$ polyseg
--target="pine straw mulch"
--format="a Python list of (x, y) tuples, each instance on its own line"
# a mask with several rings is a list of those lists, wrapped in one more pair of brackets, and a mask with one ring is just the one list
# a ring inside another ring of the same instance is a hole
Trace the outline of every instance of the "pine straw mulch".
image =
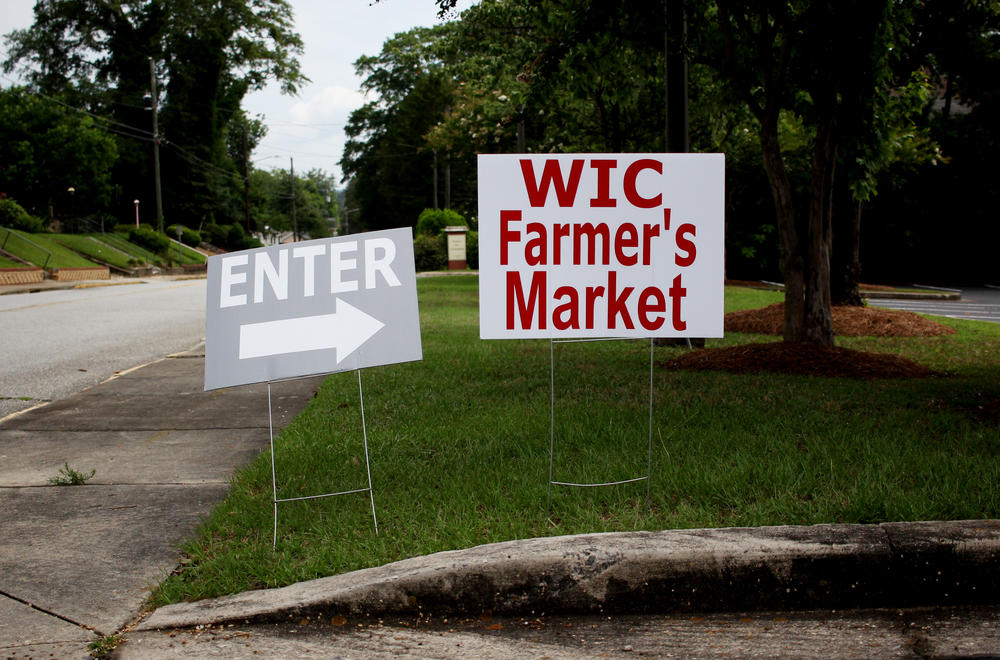
[[(915, 378), (933, 375), (933, 371), (898, 355), (863, 352), (839, 347), (831, 348), (783, 342), (706, 349), (690, 352), (659, 365), (674, 370), (709, 370), (744, 373), (774, 372), (791, 374), (864, 379), (877, 378)], [(836, 307), (832, 310), (835, 335), (851, 336), (910, 337), (953, 334), (955, 330), (909, 312), (863, 307)], [(783, 329), (783, 303), (778, 303), (764, 308), (730, 313), (725, 316), (725, 330), (729, 332), (780, 335)]]
[[(852, 306), (834, 306), (832, 310), (834, 333), (839, 336), (920, 337), (954, 334), (954, 329), (908, 311)], [(784, 315), (784, 303), (778, 303), (763, 308), (733, 312), (725, 315), (724, 326), (726, 332), (781, 335), (783, 331)]]

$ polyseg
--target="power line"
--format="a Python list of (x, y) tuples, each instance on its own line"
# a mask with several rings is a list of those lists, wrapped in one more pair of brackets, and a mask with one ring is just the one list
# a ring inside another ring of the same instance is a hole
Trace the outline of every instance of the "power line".
[(0, 75), (5, 80), (13, 85), (20, 87), (23, 91), (32, 96), (37, 97), (58, 105), (62, 107), (85, 115), (95, 120), (127, 130), (136, 133), (134, 137), (151, 140), (154, 138), (154, 134), (150, 131), (129, 125), (111, 118), (96, 114), (87, 110), (69, 104), (58, 99), (37, 91), (31, 90), (18, 84), (17, 82), (6, 76)]
[[(109, 117), (103, 116), (69, 104), (58, 99), (37, 91), (31, 90), (5, 75), (0, 74), (0, 78), (19, 88), (29, 95), (39, 98), (71, 111), (85, 115), (101, 123), (106, 131), (121, 136), (148, 142), (152, 142), (158, 138), (150, 131), (129, 125)], [(207, 171), (211, 170), (224, 175), (233, 177), (237, 181), (242, 181), (243, 177), (237, 173), (218, 166), (197, 156), (183, 146), (159, 135), (159, 145), (169, 148), (180, 154), (189, 164), (198, 166)], [(339, 158), (334, 155), (305, 152), (279, 147), (266, 146), (262, 144), (258, 146), (268, 149), (282, 151), (296, 155), (329, 158)]]
[(317, 123), (280, 122), (274, 121), (266, 121), (265, 124), (269, 126), (309, 127), (342, 127), (346, 126), (347, 122)]
[(262, 142), (257, 147), (268, 150), (282, 151), (296, 155), (310, 156), (328, 158), (339, 158), (335, 155), (306, 152), (280, 147), (266, 145)]

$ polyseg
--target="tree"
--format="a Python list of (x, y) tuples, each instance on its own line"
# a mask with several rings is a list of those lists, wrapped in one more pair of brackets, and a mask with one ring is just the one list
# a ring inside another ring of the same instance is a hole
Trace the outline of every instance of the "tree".
[(454, 52), (451, 73), (459, 83), (458, 101), (431, 139), (454, 146), (464, 143), (475, 150), (546, 151), (647, 151), (663, 145), (663, 22), (651, 21), (649, 7), (622, 0), (601, 3), (511, 0), (487, 0), (465, 11), (445, 45)]
[[(292, 211), (292, 185), (289, 170), (259, 170), (253, 169), (250, 178), (250, 193), (251, 215), (255, 223), (254, 231), (264, 233), (268, 231), (276, 233), (290, 232), (293, 228)], [(332, 178), (321, 170), (313, 169), (303, 177), (296, 174), (294, 186), (295, 196), (295, 223), (299, 232), (312, 238), (319, 238), (331, 235), (327, 219), (334, 216), (335, 204)], [(327, 195), (331, 201), (327, 202)]]
[[(364, 78), (361, 88), (376, 99), (353, 112), (345, 130), (349, 138), (340, 162), (346, 179), (350, 178), (351, 198), (360, 209), (360, 224), (373, 229), (413, 224), (422, 209), (434, 206), (437, 192), (448, 179), (447, 174), (466, 191), (475, 190), (475, 169), (471, 154), (455, 154), (446, 149), (437, 151), (425, 137), (444, 117), (455, 100), (456, 83), (448, 68), (442, 42), (454, 26), (446, 24), (432, 28), (419, 28), (397, 35), (386, 41), (379, 55), (362, 57), (354, 64), (358, 74)], [(474, 194), (467, 192), (460, 195), (469, 206), (473, 206)], [(352, 229), (359, 223), (352, 217)]]
[(241, 177), (225, 153), (225, 129), (236, 115), (246, 92), (263, 87), (268, 80), (278, 80), (290, 94), (305, 80), (299, 69), (297, 57), (303, 44), (292, 28), (292, 12), (287, 0), (217, 0), (211, 4), (194, 0), (39, 0), (35, 6), (35, 21), (30, 29), (11, 32), (6, 38), (10, 54), (3, 67), (7, 72), (21, 68), (33, 87), (45, 93), (65, 95), (73, 103), (110, 119), (110, 130), (119, 135), (120, 158), (114, 175), (121, 187), (116, 203), (119, 214), (131, 208), (133, 198), (152, 199), (153, 178), (150, 170), (152, 135), (150, 116), (143, 99), (150, 92), (150, 62), (155, 62), (155, 75), (166, 94), (162, 101), (158, 140), (162, 154), (165, 214), (188, 225), (197, 225), (203, 216), (232, 215), (239, 210), (237, 187)]
[[(843, 127), (851, 117), (861, 123), (870, 120), (889, 68), (888, 51), (882, 46), (893, 17), (891, 3), (856, 0), (842, 2), (793, 0), (777, 3), (760, 1), (751, 3), (722, 0), (702, 9), (711, 21), (704, 21), (695, 32), (693, 49), (702, 61), (718, 69), (759, 122), (761, 150), (775, 206), (781, 244), (781, 259), (785, 285), (785, 341), (833, 345), (830, 257), (833, 232), (833, 204), (838, 153), (850, 136)], [(803, 118), (811, 133), (811, 168), (809, 193), (805, 200), (797, 200), (781, 146), (779, 131), (783, 112), (793, 112)]]
[(225, 143), (228, 159), (239, 174), (242, 181), (242, 203), (244, 228), (248, 233), (254, 231), (254, 224), (251, 219), (249, 194), (250, 184), (250, 171), (252, 166), (250, 156), (266, 135), (267, 129), (262, 116), (249, 117), (242, 110), (232, 118), (226, 129)]
[[(741, 212), (731, 215), (726, 247), (736, 247), (739, 258), (756, 259), (776, 226), (787, 295), (785, 339), (832, 345), (831, 296), (856, 301), (860, 266), (860, 210), (873, 197), (882, 173), (896, 158), (933, 157), (930, 141), (914, 125), (914, 102), (927, 88), (899, 61), (910, 40), (914, 11), (927, 4), (906, 0), (880, 0), (876, 2), (686, 0), (689, 34), (683, 48), (692, 64), (692, 133), (695, 150), (724, 150), (728, 157), (727, 207)], [(509, 150), (517, 125), (518, 151), (641, 151), (662, 148), (663, 115), (648, 109), (663, 107), (663, 19), (674, 0), (638, 10), (628, 2), (587, 3), (580, 0), (485, 0), (465, 13), (449, 41), (462, 53), (452, 74), (459, 80), (458, 102), (428, 139), (437, 146), (466, 144), (474, 150)], [(776, 220), (766, 220), (756, 199), (757, 170), (749, 165), (751, 149), (746, 137), (755, 134)], [(436, 0), (442, 14), (454, 8), (453, 0)], [(831, 271), (831, 257), (839, 257), (836, 279)]]
[(54, 216), (65, 219), (98, 213), (106, 207), (113, 191), (111, 171), (118, 152), (114, 140), (88, 116), (72, 109), (52, 98), (41, 97), (23, 88), (12, 87), (0, 91), (0, 193), (18, 201), (32, 214), (48, 219)]
[(294, 55), (301, 51), (301, 39), (291, 31), (292, 21), (291, 10), (286, 0), (267, 0), (263, 2), (228, 0), (206, 3), (195, 0), (173, 0), (170, 6), (171, 20), (165, 41), (166, 104), (162, 115), (163, 133), (174, 147), (165, 149), (164, 178), (172, 193), (168, 206), (171, 213), (196, 224), (200, 219), (211, 219), (215, 208), (223, 208), (235, 198), (227, 181), (232, 182), (235, 168), (226, 158), (225, 129), (231, 121), (239, 121), (239, 106), (247, 91), (261, 88), (271, 78), (279, 81), (286, 92), (294, 92), (303, 79)]
[(994, 181), (1000, 176), (993, 153), (997, 150), (1000, 127), (1000, 7), (994, 2), (979, 0), (957, 3), (942, 0), (926, 0), (913, 6), (906, 47), (901, 51), (900, 72), (921, 71), (927, 76), (931, 93), (912, 101), (918, 105), (915, 139), (908, 139), (879, 182), (880, 196), (868, 205), (865, 243), (867, 252), (877, 252), (882, 258), (873, 267), (874, 275), (910, 283), (934, 277), (937, 282), (957, 285), (978, 284), (995, 280), (995, 247), (1000, 241), (1000, 233), (992, 213), (1000, 201)]

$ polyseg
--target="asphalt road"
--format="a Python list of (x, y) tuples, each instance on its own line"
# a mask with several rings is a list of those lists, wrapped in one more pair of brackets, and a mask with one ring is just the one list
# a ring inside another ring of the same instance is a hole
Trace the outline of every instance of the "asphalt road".
[(1000, 289), (986, 288), (969, 288), (961, 290), (961, 300), (925, 300), (903, 299), (872, 299), (868, 302), (873, 306), (962, 319), (987, 321), (1000, 323)]
[(67, 396), (103, 381), (116, 373), (194, 346), (204, 338), (205, 298), (205, 280), (170, 280), (162, 279), (112, 286), (0, 296), (0, 334), (3, 338), (0, 361), (0, 419), (12, 413)]

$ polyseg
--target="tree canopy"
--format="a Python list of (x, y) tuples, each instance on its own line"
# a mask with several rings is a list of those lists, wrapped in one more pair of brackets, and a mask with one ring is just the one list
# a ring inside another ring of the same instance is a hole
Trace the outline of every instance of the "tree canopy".
[[(33, 90), (106, 118), (107, 129), (117, 135), (119, 157), (112, 177), (117, 185), (111, 204), (112, 212), (121, 216), (131, 208), (133, 198), (152, 202), (154, 196), (151, 151), (155, 140), (161, 151), (164, 214), (173, 222), (196, 226), (206, 221), (238, 219), (241, 206), (239, 190), (243, 175), (225, 147), (229, 124), (241, 121), (240, 102), (249, 91), (262, 88), (270, 79), (279, 82), (285, 92), (293, 93), (306, 80), (298, 66), (303, 43), (294, 30), (291, 7), (286, 0), (219, 0), (209, 3), (192, 0), (38, 0), (32, 27), (5, 35), (10, 55), (4, 63), (5, 72), (20, 71)], [(159, 109), (156, 136), (152, 131), (151, 106)], [(151, 99), (152, 78), (156, 78), (157, 98)]]
[[(385, 124), (395, 145), (405, 144), (416, 153), (472, 154), (486, 152), (665, 151), (667, 57), (685, 56), (690, 68), (690, 143), (693, 150), (727, 153), (727, 267), (732, 277), (783, 279), (786, 286), (786, 340), (830, 345), (833, 340), (831, 303), (858, 303), (862, 256), (868, 254), (866, 269), (893, 281), (912, 276), (913, 266), (894, 250), (865, 251), (861, 218), (873, 244), (895, 239), (932, 249), (933, 238), (917, 239), (887, 203), (902, 192), (938, 204), (932, 190), (917, 190), (911, 181), (934, 179), (948, 190), (966, 189), (953, 174), (974, 146), (997, 143), (987, 135), (997, 86), (999, 5), (988, 0), (955, 3), (944, 0), (753, 0), (683, 0), (687, 26), (665, 44), (668, 13), (681, 0), (660, 0), (640, 6), (625, 0), (482, 0), (424, 41), (411, 32), (409, 47), (421, 53), (394, 62), (401, 75), (374, 77), (369, 91), (378, 94), (355, 126)], [(382, 81), (414, 80), (413, 71), (436, 78), (439, 97), (425, 122), (403, 127), (395, 113), (420, 94), (417, 84), (383, 88)], [(357, 131), (345, 154), (345, 163), (386, 143), (386, 133)], [(375, 182), (393, 187), (378, 171), (345, 168), (358, 190)], [(947, 274), (983, 272), (982, 260), (974, 260)], [(442, 16), (454, 16), (455, 0), (434, 0)], [(418, 182), (408, 177), (406, 185), (428, 187), (429, 167)], [(399, 38), (386, 44), (383, 57), (398, 50)], [(906, 203), (920, 217), (927, 203)]]
[(0, 89), (0, 193), (17, 201), (34, 215), (46, 219), (56, 217), (64, 220), (103, 212), (113, 193), (111, 173), (118, 152), (115, 141), (91, 118), (51, 99), (34, 95), (22, 88)]

